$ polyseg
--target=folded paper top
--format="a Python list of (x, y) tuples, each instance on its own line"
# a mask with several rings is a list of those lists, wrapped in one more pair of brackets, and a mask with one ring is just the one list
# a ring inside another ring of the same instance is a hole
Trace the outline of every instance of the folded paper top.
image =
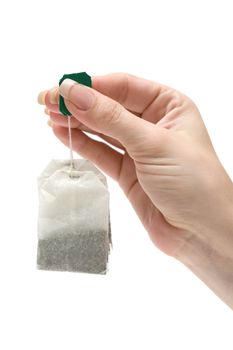
[[(58, 170), (63, 170), (69, 174), (70, 165), (70, 161), (68, 160), (55, 159), (50, 161), (50, 162), (38, 178), (38, 185), (41, 186), (44, 181)], [(99, 170), (89, 161), (85, 159), (75, 159), (74, 162), (74, 166), (75, 170), (81, 173), (82, 172), (93, 172), (103, 184), (107, 187), (107, 183), (106, 178), (103, 173)]]
[(64, 231), (77, 235), (98, 231), (109, 231), (109, 194), (105, 176), (89, 161), (83, 159), (79, 159), (74, 162), (75, 168), (73, 177), (70, 177), (70, 166), (68, 160), (52, 160), (39, 177), (38, 182), (40, 206), (39, 207), (39, 237), (41, 238), (65, 233)]

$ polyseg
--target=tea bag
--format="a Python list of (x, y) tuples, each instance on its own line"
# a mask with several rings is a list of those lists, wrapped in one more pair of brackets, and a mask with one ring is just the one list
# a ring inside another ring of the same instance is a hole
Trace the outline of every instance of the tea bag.
[(73, 162), (72, 174), (70, 167), (70, 161), (66, 160), (52, 160), (40, 176), (38, 180), (39, 198), (38, 241), (37, 265), (39, 269), (47, 270), (70, 271), (74, 271), (103, 274), (106, 273), (111, 240), (109, 213), (109, 195), (105, 176), (88, 160), (80, 159), (75, 159)]
[[(38, 243), (37, 264), (39, 269), (65, 271), (76, 271), (94, 273), (106, 273), (111, 240), (109, 214), (109, 197), (106, 179), (104, 175), (89, 161), (82, 159), (73, 160), (72, 143), (71, 114), (67, 108), (63, 97), (59, 95), (59, 105), (60, 113), (68, 118), (68, 133), (70, 153), (70, 160), (52, 160), (38, 179), (39, 195)], [(91, 77), (85, 72), (66, 74), (59, 80), (59, 85), (68, 78), (82, 84), (92, 87)], [(42, 92), (42, 105), (45, 100), (45, 96)]]

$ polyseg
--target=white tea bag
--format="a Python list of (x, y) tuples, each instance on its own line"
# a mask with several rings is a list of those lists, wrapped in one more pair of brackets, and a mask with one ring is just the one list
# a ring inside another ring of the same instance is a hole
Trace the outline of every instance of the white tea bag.
[(70, 174), (70, 162), (66, 160), (52, 160), (38, 179), (39, 195), (38, 243), (37, 264), (39, 269), (47, 270), (70, 271), (76, 271), (92, 273), (106, 273), (111, 241), (109, 213), (109, 195), (105, 176), (89, 161), (82, 159), (74, 160), (74, 168)]

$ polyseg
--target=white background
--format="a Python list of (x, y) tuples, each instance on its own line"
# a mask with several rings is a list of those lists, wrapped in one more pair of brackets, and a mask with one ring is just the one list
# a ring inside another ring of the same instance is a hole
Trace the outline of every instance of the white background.
[(199, 107), (217, 152), (228, 173), (233, 177), (232, 152), (233, 49), (233, 19), (232, 1), (170, 1), (166, 0), (154, 1), (100, 1), (77, 0), (55, 1), (1, 1), (0, 10), (1, 56), (0, 75), (1, 113), (0, 136), (1, 168), (0, 196), (1, 204), (0, 265), (0, 348), (6, 350), (12, 349), (36, 350), (147, 349), (186, 349), (233, 349), (233, 313), (201, 282), (189, 271), (178, 262), (164, 255), (153, 246), (131, 207), (115, 183), (109, 181), (111, 197), (111, 214), (114, 249), (111, 254), (109, 272), (106, 276), (36, 271), (37, 217), (37, 176), (52, 158), (68, 158), (68, 150), (57, 141), (46, 124), (47, 118), (43, 113), (43, 108), (37, 105), (36, 98), (39, 91), (56, 85), (60, 77), (65, 73), (87, 71), (91, 76), (120, 71), (127, 72), (170, 85), (189, 95)]

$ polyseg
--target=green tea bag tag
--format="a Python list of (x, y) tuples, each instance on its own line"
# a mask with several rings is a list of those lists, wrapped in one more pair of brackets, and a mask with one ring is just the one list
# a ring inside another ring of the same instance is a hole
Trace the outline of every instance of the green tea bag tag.
[[(87, 86), (92, 87), (92, 83), (91, 78), (86, 72), (82, 72), (78, 73), (66, 74), (60, 79), (59, 83), (59, 87), (65, 79), (70, 79), (75, 81), (79, 83)], [(71, 116), (71, 114), (68, 110), (65, 105), (64, 98), (61, 96), (59, 96), (59, 108), (61, 113), (65, 116)]]

